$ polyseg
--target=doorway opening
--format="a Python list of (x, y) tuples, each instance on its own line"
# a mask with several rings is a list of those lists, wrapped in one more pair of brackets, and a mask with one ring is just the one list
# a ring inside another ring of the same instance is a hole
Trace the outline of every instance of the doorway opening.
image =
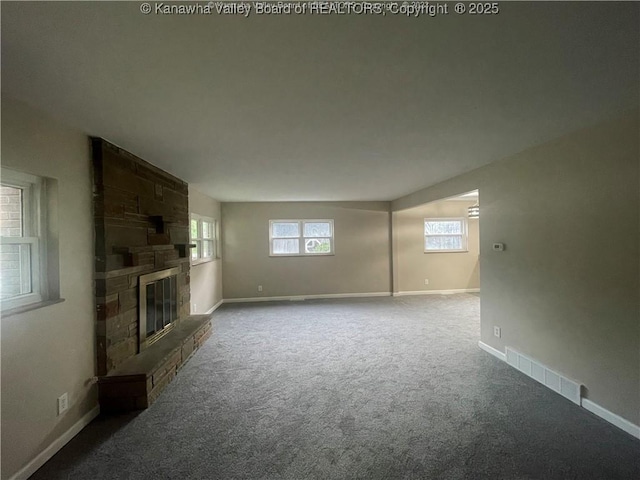
[(473, 190), (407, 209), (394, 212), (394, 295), (441, 295), (463, 293), (480, 297), (480, 224), (481, 218), (479, 190)]

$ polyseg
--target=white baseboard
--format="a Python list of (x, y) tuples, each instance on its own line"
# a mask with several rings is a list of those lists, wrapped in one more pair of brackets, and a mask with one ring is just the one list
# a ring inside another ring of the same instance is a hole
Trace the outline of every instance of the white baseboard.
[(640, 439), (640, 427), (597, 404), (585, 398), (581, 398), (581, 403), (582, 407), (598, 416), (633, 436), (636, 438)]
[(535, 361), (509, 348), (505, 354), (479, 340), (478, 344), (480, 348), (522, 372), (589, 411), (636, 438), (640, 439), (640, 427), (588, 399), (581, 397), (582, 389), (580, 384), (561, 375), (547, 368)]
[(223, 303), (242, 303), (255, 302), (278, 301), (301, 301), (309, 299), (320, 299), (343, 298), (377, 297), (391, 296), (391, 292), (370, 292), (368, 293), (356, 293), (334, 294), (303, 295), (287, 296), (260, 297), (238, 298), (223, 299)]
[(218, 302), (211, 308), (207, 311), (204, 313), (207, 314), (207, 315), (212, 313), (223, 304), (224, 300), (223, 301), (222, 299)]
[(480, 292), (480, 288), (473, 288), (471, 289), (460, 289), (438, 290), (433, 290), (411, 291), (406, 291), (394, 292), (392, 296), (401, 296), (424, 295), (444, 295), (464, 293), (476, 293)]
[(506, 362), (506, 355), (498, 350), (479, 340), (478, 344), (481, 349), (485, 351), (499, 359)]
[(99, 404), (86, 414), (80, 419), (70, 428), (53, 442), (44, 450), (20, 470), (12, 476), (9, 480), (26, 480), (32, 475), (54, 455), (61, 449), (100, 413), (100, 409)]

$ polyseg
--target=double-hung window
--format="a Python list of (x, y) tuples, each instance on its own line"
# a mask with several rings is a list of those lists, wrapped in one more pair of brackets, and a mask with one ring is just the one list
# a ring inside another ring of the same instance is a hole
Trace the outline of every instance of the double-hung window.
[(424, 221), (424, 252), (467, 252), (467, 224), (465, 218), (426, 218)]
[(217, 224), (216, 220), (198, 215), (192, 213), (190, 223), (190, 231), (191, 243), (195, 245), (191, 250), (191, 256), (192, 264), (196, 264), (210, 261), (217, 258), (217, 231), (216, 233)]
[(44, 256), (45, 250), (45, 213), (41, 207), (42, 199), (42, 179), (33, 175), (2, 168), (0, 183), (0, 298), (3, 310), (19, 307), (44, 301), (47, 291)]
[(270, 220), (269, 225), (270, 256), (299, 256), (334, 255), (334, 235), (333, 220), (324, 219), (320, 220)]

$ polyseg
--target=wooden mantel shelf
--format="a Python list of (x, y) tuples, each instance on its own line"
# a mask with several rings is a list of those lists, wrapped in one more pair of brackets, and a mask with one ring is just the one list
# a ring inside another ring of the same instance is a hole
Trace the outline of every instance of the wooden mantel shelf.
[(125, 267), (136, 267), (142, 265), (144, 262), (139, 258), (149, 254), (158, 254), (162, 252), (166, 252), (174, 249), (178, 251), (178, 257), (181, 259), (187, 259), (190, 257), (189, 252), (191, 248), (195, 248), (196, 244), (156, 244), (150, 245), (129, 247), (123, 246), (124, 247), (117, 246), (112, 249), (113, 253), (123, 255)]
[(131, 247), (113, 247), (113, 252), (119, 254), (125, 254), (142, 253), (159, 251), (175, 249), (189, 249), (197, 246), (194, 244), (165, 244), (163, 245), (150, 245)]

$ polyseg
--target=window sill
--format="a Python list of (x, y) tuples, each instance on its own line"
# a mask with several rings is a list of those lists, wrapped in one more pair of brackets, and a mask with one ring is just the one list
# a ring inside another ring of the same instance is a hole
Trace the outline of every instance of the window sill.
[(43, 301), (21, 306), (8, 309), (2, 311), (2, 317), (5, 318), (30, 311), (56, 304), (64, 302), (66, 300), (63, 298), (56, 299)]
[(318, 257), (335, 256), (335, 253), (331, 252), (333, 253), (328, 253), (306, 254), (270, 254), (269, 256), (273, 258), (284, 257)]
[(213, 258), (205, 259), (201, 259), (194, 261), (191, 262), (191, 266), (196, 266), (212, 262), (216, 261), (221, 260), (221, 257), (211, 257)]
[(425, 254), (429, 254), (448, 253), (469, 253), (469, 250), (434, 250), (432, 251), (424, 251)]

